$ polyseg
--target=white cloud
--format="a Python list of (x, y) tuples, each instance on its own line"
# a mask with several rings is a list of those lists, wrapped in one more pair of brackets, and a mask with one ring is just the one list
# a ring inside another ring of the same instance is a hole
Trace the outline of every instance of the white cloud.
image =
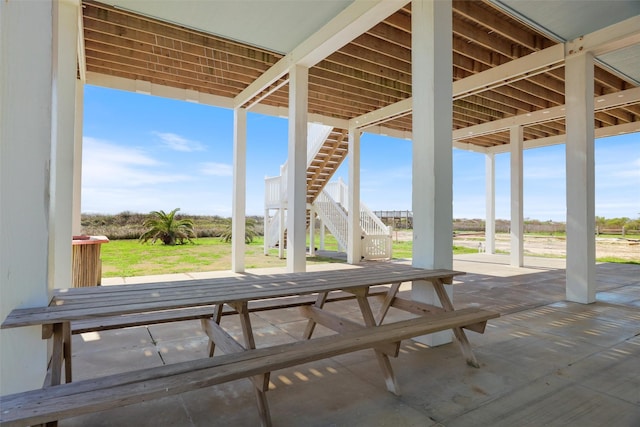
[(109, 142), (89, 137), (83, 137), (83, 150), (82, 181), (83, 189), (118, 189), (187, 181), (193, 179), (187, 175), (167, 173), (165, 164), (153, 158), (140, 149), (120, 146)]
[(206, 163), (201, 163), (200, 168), (201, 173), (205, 175), (218, 176), (232, 176), (233, 170), (232, 166), (228, 164), (212, 162), (204, 162)]
[(204, 145), (200, 142), (187, 139), (179, 135), (173, 133), (153, 132), (154, 135), (158, 136), (163, 144), (169, 148), (175, 151), (187, 152), (200, 151), (204, 151), (205, 149)]

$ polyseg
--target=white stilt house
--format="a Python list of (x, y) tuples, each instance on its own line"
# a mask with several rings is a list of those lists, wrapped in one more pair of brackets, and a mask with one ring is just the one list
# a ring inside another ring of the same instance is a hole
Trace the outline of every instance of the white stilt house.
[[(308, 122), (316, 122), (343, 130), (349, 156), (349, 184), (345, 209), (360, 213), (359, 160), (361, 131), (413, 139), (414, 266), (429, 268), (451, 268), (452, 146), (487, 154), (487, 250), (493, 250), (494, 192), (494, 154), (505, 152), (512, 154), (512, 265), (522, 265), (522, 150), (545, 145), (567, 143), (567, 300), (588, 303), (595, 301), (595, 261), (594, 138), (640, 131), (640, 3), (630, 0), (612, 2), (546, 1), (350, 0), (295, 2), (254, 2), (249, 9), (244, 2), (162, 2), (43, 0), (39, 1), (0, 1), (0, 321), (14, 308), (46, 304), (53, 289), (70, 286), (71, 236), (79, 229), (83, 84), (91, 84), (234, 109), (233, 271), (244, 271), (244, 226), (246, 190), (246, 111), (289, 117), (289, 145), (286, 178), (286, 219), (281, 207), (278, 221), (286, 224), (288, 271), (305, 271), (308, 196)], [(6, 394), (41, 386), (49, 354), (38, 328), (0, 330), (0, 393)], [(361, 259), (362, 220), (352, 214), (347, 220), (347, 247), (351, 263)], [(413, 298), (427, 302), (436, 298), (427, 284), (415, 283)], [(428, 338), (432, 345), (450, 340), (447, 335)]]

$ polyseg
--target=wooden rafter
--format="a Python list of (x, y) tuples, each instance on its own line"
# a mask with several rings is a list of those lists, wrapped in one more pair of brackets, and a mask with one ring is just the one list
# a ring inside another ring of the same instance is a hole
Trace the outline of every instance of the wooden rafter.
[[(185, 89), (232, 99), (237, 97), (283, 58), (281, 54), (144, 16), (96, 2), (86, 1), (83, 8), (84, 53), (87, 71), (175, 88)], [(320, 116), (348, 120), (411, 98), (411, 5), (408, 4), (324, 58), (315, 58), (309, 73), (309, 112)], [(555, 41), (517, 21), (489, 3), (479, 1), (453, 0), (453, 77), (457, 81), (555, 45)], [(453, 128), (457, 129), (534, 112), (564, 104), (564, 66), (555, 64), (549, 69), (544, 69), (515, 81), (508, 81), (455, 100), (453, 110)], [(285, 72), (252, 96), (246, 103), (288, 108), (287, 76)], [(597, 111), (595, 117), (595, 128), (640, 122), (640, 103), (635, 103)], [(595, 71), (594, 96), (606, 95), (636, 87), (597, 65)], [(557, 136), (564, 134), (564, 121), (555, 119), (547, 122), (528, 125), (524, 131), (525, 140)], [(481, 147), (500, 146), (509, 142), (508, 135), (498, 134), (477, 136), (463, 141)], [(387, 119), (383, 124), (384, 128), (406, 134), (411, 131), (412, 119), (410, 114)]]

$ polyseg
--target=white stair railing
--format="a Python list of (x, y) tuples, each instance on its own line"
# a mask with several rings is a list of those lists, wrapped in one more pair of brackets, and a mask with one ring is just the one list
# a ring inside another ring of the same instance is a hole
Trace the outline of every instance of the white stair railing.
[[(384, 224), (368, 207), (368, 206), (361, 201), (359, 220), (363, 238), (362, 241), (361, 254), (364, 259), (384, 259), (391, 258), (392, 252), (392, 242), (391, 229)], [(327, 197), (333, 199), (337, 205), (341, 206), (343, 211), (348, 215), (348, 186), (340, 179), (335, 182), (328, 183), (323, 191)]]
[(328, 193), (323, 190), (318, 196), (313, 204), (317, 214), (324, 224), (335, 238), (339, 246), (346, 249), (348, 242), (348, 218), (346, 213), (342, 207), (332, 199)]
[[(281, 202), (287, 202), (287, 182), (288, 162), (285, 162), (280, 169), (280, 176), (274, 177), (265, 177), (265, 207), (278, 207)], [(307, 160), (306, 167), (308, 168), (332, 131), (334, 127), (311, 123), (308, 125), (307, 144)]]
[(282, 180), (281, 176), (276, 176), (274, 177), (265, 177), (265, 208), (274, 208), (280, 206), (281, 196), (281, 184)]
[[(360, 224), (364, 232), (368, 234), (384, 235), (389, 234), (389, 229), (368, 207), (362, 200), (360, 203)], [(334, 201), (343, 207), (348, 212), (348, 187), (340, 177), (337, 182), (330, 182), (325, 186), (325, 190)]]
[[(348, 240), (348, 186), (340, 179), (336, 182), (328, 183), (315, 200), (314, 205), (316, 212), (325, 225), (336, 239), (340, 248), (347, 248)], [(281, 238), (280, 210), (286, 212), (287, 198), (287, 162), (281, 168), (279, 177), (265, 177), (265, 203), (266, 213), (265, 224), (267, 228), (265, 239), (265, 254), (267, 249), (275, 247)], [(361, 253), (364, 259), (370, 259), (391, 258), (391, 231), (362, 201), (360, 204), (359, 221), (361, 229), (362, 241)], [(309, 166), (328, 137), (333, 129), (329, 126), (308, 124), (307, 167)], [(269, 216), (269, 209), (276, 209), (274, 216)]]
[[(280, 219), (279, 210), (286, 209), (287, 195), (287, 175), (288, 169), (287, 162), (280, 167), (280, 176), (270, 177), (265, 177), (265, 210), (273, 209), (277, 210), (273, 217), (265, 218), (265, 224), (268, 230), (265, 236), (265, 253), (271, 248), (275, 247), (280, 239)], [(319, 124), (309, 123), (307, 133), (307, 169), (332, 131), (334, 127)]]
[(390, 230), (362, 201), (360, 204), (360, 224), (365, 234), (370, 235), (390, 235)]
[(278, 211), (272, 216), (265, 218), (265, 222), (267, 225), (266, 229), (268, 230), (265, 239), (265, 244), (267, 249), (275, 247), (279, 240), (280, 234), (280, 216)]
[(333, 127), (320, 124), (309, 123), (307, 133), (307, 168), (309, 167), (319, 151), (333, 130)]

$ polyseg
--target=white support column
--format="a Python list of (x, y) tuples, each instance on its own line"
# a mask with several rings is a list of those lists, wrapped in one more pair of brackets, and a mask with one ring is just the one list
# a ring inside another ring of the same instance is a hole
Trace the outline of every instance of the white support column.
[(320, 242), (319, 244), (320, 250), (325, 250), (325, 226), (323, 221), (321, 219), (320, 221)]
[(349, 170), (348, 174), (349, 178), (348, 193), (348, 237), (347, 260), (348, 264), (358, 264), (361, 259), (361, 238), (360, 215), (360, 131), (355, 128), (349, 129), (348, 144), (348, 148)]
[(81, 208), (82, 168), (82, 154), (83, 132), (84, 95), (84, 83), (80, 80), (76, 80), (75, 118), (73, 166), (73, 198), (72, 221), (72, 235), (81, 235)]
[(311, 256), (315, 256), (315, 216), (316, 216), (314, 207), (310, 205), (309, 228), (309, 255)]
[(485, 183), (486, 205), (485, 234), (485, 252), (489, 254), (495, 254), (495, 156), (492, 152), (485, 155)]
[(307, 135), (308, 87), (308, 68), (297, 65), (291, 68), (289, 74), (289, 134), (287, 184), (288, 198), (287, 231), (287, 272), (304, 272), (306, 268), (306, 176), (307, 150)]
[(566, 277), (566, 298), (571, 301), (583, 303), (595, 303), (596, 287), (595, 258), (595, 200), (594, 125), (594, 105), (593, 98), (594, 66), (592, 54), (587, 53), (566, 57), (565, 74), (572, 77), (566, 80), (565, 88), (566, 94), (566, 169), (567, 236)]
[(245, 268), (245, 236), (246, 178), (246, 143), (247, 111), (243, 108), (236, 108), (234, 111), (234, 136), (233, 159), (233, 180), (232, 213), (232, 271), (238, 273), (244, 272)]
[(269, 245), (268, 236), (270, 235), (269, 220), (270, 211), (268, 208), (264, 210), (264, 214), (263, 219), (264, 217), (263, 228), (263, 234), (264, 238), (263, 243), (263, 251), (264, 255), (268, 255), (269, 251)]
[(77, 58), (79, 2), (72, 0), (53, 2), (53, 29), (52, 100), (51, 117), (52, 123), (50, 174), (49, 251), (49, 289), (70, 287), (72, 281), (71, 263), (72, 251), (70, 242), (72, 235), (74, 185), (75, 119)]
[(284, 254), (285, 247), (285, 214), (284, 203), (281, 202), (281, 206), (278, 210), (277, 215), (279, 215), (279, 219), (278, 224), (279, 226), (278, 255), (280, 259), (285, 259), (285, 252)]
[(511, 248), (510, 259), (510, 265), (516, 267), (521, 267), (524, 265), (523, 254), (524, 249), (523, 240), (523, 158), (523, 130), (522, 126), (515, 126), (510, 129), (510, 163), (511, 185), (510, 190), (511, 196), (510, 235)]
[[(0, 318), (4, 319), (12, 309), (48, 304), (49, 299), (48, 285), (50, 192), (50, 163), (52, 151), (52, 114), (53, 2), (1, 1), (0, 6), (0, 112), (0, 216)], [(0, 330), (0, 395), (42, 387), (47, 364), (47, 342), (41, 339), (41, 327), (33, 327)], [(64, 236), (70, 249), (70, 236)]]
[[(441, 268), (450, 269), (452, 265), (452, 9), (450, 0), (412, 2), (412, 61), (413, 115), (413, 180), (412, 191), (414, 231), (413, 242), (413, 266), (424, 268)], [(439, 304), (435, 291), (429, 282), (413, 282), (412, 298), (421, 302)], [(427, 345), (439, 345), (452, 341), (450, 330), (420, 338)], [(447, 286), (447, 292), (451, 295), (451, 286)]]

